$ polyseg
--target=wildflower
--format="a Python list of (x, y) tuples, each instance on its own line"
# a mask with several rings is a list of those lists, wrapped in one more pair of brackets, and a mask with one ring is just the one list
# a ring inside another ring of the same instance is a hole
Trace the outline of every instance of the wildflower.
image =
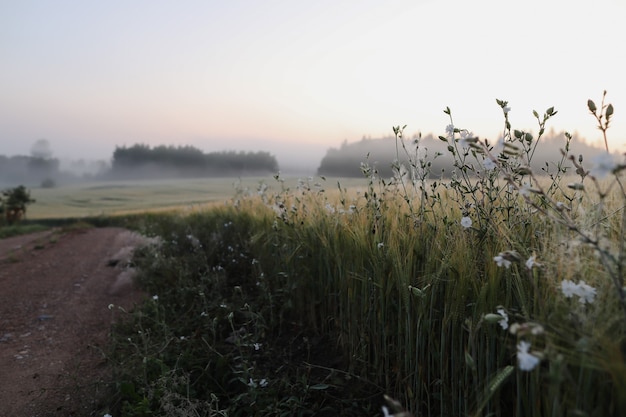
[(152, 299), (155, 301), (158, 301), (159, 297), (158, 295), (153, 295)]
[(529, 257), (527, 261), (525, 263), (526, 266), (529, 270), (536, 266), (538, 266), (542, 265), (537, 262), (536, 261), (536, 255), (533, 254), (533, 255)]
[(384, 247), (384, 243), (383, 242), (379, 242), (377, 245), (377, 246), (378, 249), (382, 249)]
[(106, 413), (106, 415), (105, 413), (103, 417), (112, 417), (112, 415), (108, 413)]
[(507, 113), (511, 111), (511, 108), (508, 106), (504, 106), (503, 109), (504, 114), (509, 114)]
[(506, 258), (506, 254), (501, 252), (496, 256), (493, 259), (497, 264), (500, 267), (504, 266), (508, 269), (511, 265), (511, 261), (507, 259)]
[(470, 228), (472, 225), (472, 221), (470, 217), (466, 216), (461, 219), (461, 225), (466, 228)]
[(454, 135), (455, 128), (453, 124), (448, 124), (446, 128), (446, 133), (449, 138), (453, 137)]
[(519, 189), (519, 192), (522, 196), (527, 198), (530, 197), (531, 192), (531, 188), (529, 184), (528, 183), (524, 183)]
[(202, 245), (198, 238), (190, 234), (186, 236), (187, 238), (195, 249), (203, 248), (202, 247)]
[(483, 161), (483, 165), (486, 170), (491, 170), (495, 168), (496, 168), (496, 163), (491, 158), (487, 158)]
[(597, 292), (595, 288), (587, 284), (582, 280), (577, 284), (570, 280), (563, 280), (561, 283), (561, 289), (563, 293), (566, 298), (570, 298), (574, 295), (579, 296), (579, 303), (584, 304), (588, 303), (590, 304), (594, 302)]
[(254, 343), (254, 346), (253, 344), (255, 351), (259, 351), (262, 345), (263, 344), (258, 343)]
[(268, 384), (268, 383), (267, 379), (264, 378), (259, 381), (259, 385), (262, 387), (266, 387)]
[(248, 386), (252, 388), (257, 388), (258, 384), (251, 378), (249, 378)]
[(544, 331), (544, 327), (538, 324), (533, 324), (531, 327), (531, 334), (534, 335), (539, 335), (543, 333)]
[(607, 175), (612, 173), (618, 167), (613, 156), (607, 152), (603, 153), (599, 154), (592, 159), (595, 165), (593, 169), (591, 169), (590, 174), (597, 178), (603, 178)]
[(579, 281), (577, 288), (576, 293), (579, 297), (579, 302), (582, 304), (589, 303), (593, 303), (596, 295), (596, 289), (590, 286), (583, 281)]
[(508, 323), (508, 319), (509, 321), (508, 315), (504, 309), (500, 308), (496, 310), (499, 315), (503, 317), (502, 318), (498, 323), (504, 329), (502, 330), (506, 330), (509, 326)]
[(577, 290), (577, 286), (573, 281), (569, 280), (562, 280), (561, 285), (561, 290), (563, 294), (566, 298), (570, 298), (575, 294)]
[(468, 131), (465, 129), (460, 132), (460, 133), (461, 138), (459, 140), (459, 144), (465, 149), (470, 148), (471, 144), (477, 141), (477, 137), (474, 137), (473, 133)]
[(525, 341), (520, 341), (517, 346), (517, 356), (519, 369), (523, 371), (530, 371), (536, 367), (539, 364), (540, 360), (537, 356), (530, 354), (529, 351), (531, 344)]

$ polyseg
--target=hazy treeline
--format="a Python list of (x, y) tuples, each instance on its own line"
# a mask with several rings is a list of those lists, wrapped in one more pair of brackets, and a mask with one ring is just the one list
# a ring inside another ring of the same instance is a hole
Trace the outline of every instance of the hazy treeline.
[(276, 158), (267, 152), (241, 152), (229, 151), (204, 153), (200, 150), (191, 146), (163, 146), (152, 147), (142, 144), (137, 144), (130, 147), (116, 147), (112, 157), (111, 170), (106, 176), (117, 178), (141, 178), (188, 177), (250, 175), (273, 173), (278, 171), (278, 164)]
[[(364, 138), (357, 142), (350, 143), (344, 142), (340, 148), (330, 148), (322, 160), (318, 169), (318, 175), (345, 177), (356, 177), (363, 176), (361, 169), (361, 163), (366, 162), (377, 169), (381, 177), (392, 177), (392, 163), (396, 158), (402, 163), (408, 163), (407, 150), (413, 160), (422, 158), (432, 162), (430, 170), (432, 177), (447, 176), (452, 172), (454, 161), (447, 148), (448, 144), (442, 141), (433, 135), (429, 134), (420, 138), (418, 147), (416, 140), (418, 136), (403, 139), (407, 152), (403, 149), (401, 141), (398, 141), (398, 152), (396, 152), (396, 139), (392, 136), (378, 139)], [(565, 148), (566, 141), (565, 132), (557, 133), (550, 131), (541, 138), (533, 158), (532, 167), (535, 172), (539, 173), (548, 168), (553, 171), (552, 165), (561, 159), (561, 149)], [(599, 153), (603, 152), (603, 148), (590, 145), (574, 134), (569, 149), (571, 154), (583, 155), (585, 161)], [(436, 153), (442, 154), (435, 158)]]
[[(21, 156), (23, 155), (9, 157), (4, 155), (0, 155), (0, 187), (14, 186), (20, 184), (52, 186), (58, 182), (71, 182), (79, 180), (79, 176), (75, 173), (64, 170), (59, 159), (53, 158), (46, 158), (35, 156)], [(87, 168), (84, 161), (82, 163), (78, 163), (86, 172)], [(80, 179), (87, 175), (84, 171)]]
[(49, 156), (28, 156), (24, 155), (10, 156), (0, 155), (0, 187), (10, 187), (24, 184), (30, 187), (35, 186), (53, 187), (58, 184), (64, 184), (97, 179), (109, 169), (109, 165), (103, 161), (87, 161), (83, 160), (65, 161)]
[(116, 147), (110, 162), (100, 161), (63, 161), (53, 157), (49, 142), (45, 140), (39, 140), (34, 145), (30, 156), (20, 155), (11, 157), (0, 155), (0, 188), (10, 187), (22, 184), (32, 187), (53, 187), (57, 185), (86, 181), (135, 179), (174, 178), (263, 175), (269, 173), (276, 173), (279, 169), (276, 158), (267, 152), (240, 152), (230, 151), (207, 153), (190, 146), (159, 146), (152, 148), (147, 145), (139, 144), (128, 147)]

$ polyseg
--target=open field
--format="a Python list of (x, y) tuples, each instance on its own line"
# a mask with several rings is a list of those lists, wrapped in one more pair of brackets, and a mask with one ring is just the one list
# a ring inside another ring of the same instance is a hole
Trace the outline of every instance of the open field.
[[(179, 210), (191, 210), (222, 203), (233, 198), (239, 189), (254, 194), (261, 184), (267, 184), (269, 189), (278, 188), (282, 185), (271, 176), (266, 177), (236, 178), (215, 178), (142, 181), (118, 181), (85, 183), (51, 188), (31, 188), (31, 196), (37, 201), (28, 208), (27, 217), (32, 220), (39, 219), (85, 217), (106, 215), (106, 216), (146, 211)], [(352, 187), (365, 184), (364, 179), (341, 179), (342, 186)], [(337, 188), (337, 179), (327, 179), (326, 181), (316, 178), (312, 182), (318, 181), (326, 189)], [(295, 187), (299, 178), (287, 178), (283, 183), (285, 187)]]

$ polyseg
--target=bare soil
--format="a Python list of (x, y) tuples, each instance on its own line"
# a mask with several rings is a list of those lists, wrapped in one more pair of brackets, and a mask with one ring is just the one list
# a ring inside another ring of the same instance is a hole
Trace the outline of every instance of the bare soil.
[[(78, 416), (103, 415), (103, 401), (109, 392), (112, 377), (106, 355), (112, 322), (122, 315), (117, 306), (130, 310), (145, 296), (132, 287), (124, 260), (112, 265), (120, 253), (127, 253), (138, 244), (137, 236), (121, 228), (90, 228), (72, 231), (56, 230), (9, 238), (0, 239), (0, 417), (17, 417)], [(109, 309), (110, 303), (117, 307)]]

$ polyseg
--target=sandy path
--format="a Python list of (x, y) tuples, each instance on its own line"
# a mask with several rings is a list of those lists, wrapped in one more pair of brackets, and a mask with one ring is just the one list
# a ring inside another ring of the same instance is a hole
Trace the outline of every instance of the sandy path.
[(107, 265), (109, 260), (123, 248), (134, 243), (129, 232), (119, 228), (101, 228), (62, 233), (54, 231), (0, 240), (0, 417), (31, 416), (84, 416), (101, 411), (101, 399), (111, 378), (104, 353), (112, 320), (121, 313), (115, 309), (109, 310), (108, 305), (113, 304), (129, 308), (141, 298), (141, 294), (129, 287), (112, 295), (110, 290), (121, 270)]

